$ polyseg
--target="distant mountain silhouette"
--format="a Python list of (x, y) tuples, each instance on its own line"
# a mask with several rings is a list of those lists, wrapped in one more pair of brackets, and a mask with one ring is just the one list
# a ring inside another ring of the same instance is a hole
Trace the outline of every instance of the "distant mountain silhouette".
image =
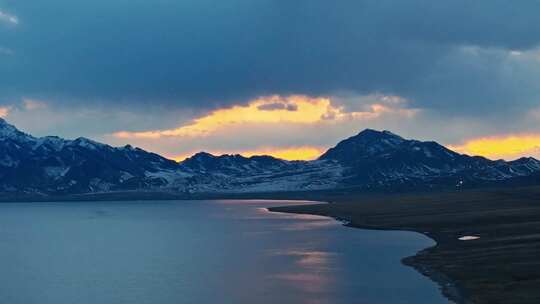
[(437, 188), (464, 187), (535, 182), (540, 177), (540, 161), (533, 158), (524, 158), (509, 162), (459, 154), (435, 142), (426, 142), (405, 139), (388, 131), (364, 130), (357, 135), (342, 141), (314, 161), (288, 161), (268, 156), (244, 157), (240, 155), (227, 155), (215, 156), (203, 151), (179, 163), (129, 145), (122, 147), (113, 147), (84, 138), (68, 140), (53, 136), (37, 138), (20, 131), (0, 118), (0, 193), (7, 194), (56, 195), (112, 192), (129, 190), (183, 193), (242, 193), (352, 189), (356, 191), (368, 191), (419, 190)]
[(522, 159), (511, 162), (507, 162), (500, 160), (494, 161), (478, 156), (470, 156), (457, 153), (433, 141), (424, 142), (416, 140), (407, 140), (388, 131), (378, 131), (367, 129), (357, 135), (342, 141), (321, 156), (320, 160), (333, 160), (337, 161), (346, 167), (347, 183), (375, 187), (382, 185), (414, 184), (420, 187), (438, 184), (450, 184), (454, 183), (458, 186), (466, 184), (481, 184), (489, 182), (503, 181), (517, 177), (529, 176), (540, 170), (540, 161), (533, 158)]
[(96, 192), (166, 186), (168, 182), (160, 176), (166, 173), (174, 172), (177, 168), (177, 163), (152, 153), (129, 146), (116, 148), (81, 137), (74, 140), (67, 140), (57, 137), (47, 137), (37, 138), (22, 132), (0, 118), (0, 188), (2, 192), (17, 192), (41, 194), (54, 194)]

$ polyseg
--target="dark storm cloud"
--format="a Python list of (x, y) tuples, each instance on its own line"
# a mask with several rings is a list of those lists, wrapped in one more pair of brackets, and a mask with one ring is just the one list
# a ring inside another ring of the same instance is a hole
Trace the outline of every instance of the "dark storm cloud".
[(0, 8), (17, 17), (18, 26), (0, 27), (1, 46), (12, 51), (12, 56), (0, 56), (0, 98), (32, 97), (68, 103), (113, 103), (139, 107), (149, 104), (206, 109), (225, 106), (257, 96), (271, 94), (295, 94), (330, 95), (343, 91), (362, 95), (376, 93), (400, 95), (410, 100), (414, 106), (454, 112), (471, 112), (504, 109), (510, 105), (527, 108), (537, 98), (540, 67), (509, 58), (508, 50), (533, 50), (540, 42), (539, 1), (398, 1), (392, 0), (356, 1), (328, 1), (318, 0), (274, 1), (230, 0), (226, 1), (118, 0), (73, 1), (69, 0), (29, 1), (0, 1)]

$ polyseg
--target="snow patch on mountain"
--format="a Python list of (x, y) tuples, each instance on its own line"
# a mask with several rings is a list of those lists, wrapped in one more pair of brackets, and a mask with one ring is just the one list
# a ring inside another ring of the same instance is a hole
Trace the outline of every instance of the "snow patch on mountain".
[(268, 156), (215, 155), (201, 152), (179, 163), (132, 146), (114, 147), (82, 137), (70, 141), (54, 136), (37, 138), (20, 131), (0, 118), (0, 189), (4, 192), (14, 192), (50, 194), (94, 193), (98, 192), (144, 190), (190, 193), (237, 193), (328, 190), (351, 188), (358, 190), (409, 188), (414, 189), (438, 186), (461, 187), (510, 181), (517, 178), (528, 178), (540, 175), (540, 161), (533, 158), (524, 158), (510, 162), (499, 161), (459, 154), (436, 143), (405, 139), (389, 131), (364, 130), (357, 135), (342, 141), (314, 161), (288, 161)]

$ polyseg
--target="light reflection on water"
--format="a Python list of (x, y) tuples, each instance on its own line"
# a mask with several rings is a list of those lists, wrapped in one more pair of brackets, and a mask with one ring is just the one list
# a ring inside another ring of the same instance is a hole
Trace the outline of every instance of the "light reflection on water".
[(300, 202), (250, 201), (193, 201), (187, 202), (108, 203), (104, 202), (33, 204), (0, 204), (0, 303), (20, 304), (117, 303), (300, 303), (364, 303), (368, 304), (447, 303), (440, 295), (435, 285), (414, 271), (401, 265), (399, 260), (433, 243), (421, 235), (401, 232), (367, 231), (342, 227), (338, 221), (318, 216), (271, 213), (265, 208), (276, 205), (295, 204)]
[(270, 275), (273, 278), (283, 280), (295, 286), (305, 292), (313, 294), (320, 294), (333, 288), (331, 284), (335, 284), (332, 273), (335, 269), (334, 253), (320, 251), (298, 250), (291, 250), (286, 252), (280, 252), (270, 253), (270, 254), (287, 256), (293, 259), (295, 264), (300, 268), (295, 272), (287, 272)]

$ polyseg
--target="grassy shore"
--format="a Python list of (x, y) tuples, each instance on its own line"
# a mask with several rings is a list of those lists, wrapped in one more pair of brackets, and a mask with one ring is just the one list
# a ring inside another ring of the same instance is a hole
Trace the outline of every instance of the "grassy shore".
[[(271, 211), (323, 215), (348, 221), (352, 227), (374, 229), (415, 231), (425, 234), (436, 241), (437, 245), (422, 251), (412, 257), (405, 258), (402, 262), (411, 266), (440, 284), (445, 295), (459, 303), (492, 304), (540, 304), (540, 187), (485, 190), (423, 194), (359, 195), (345, 195), (324, 197), (331, 204), (322, 204), (271, 208)], [(478, 240), (462, 241), (457, 239), (464, 236), (479, 236)]]

